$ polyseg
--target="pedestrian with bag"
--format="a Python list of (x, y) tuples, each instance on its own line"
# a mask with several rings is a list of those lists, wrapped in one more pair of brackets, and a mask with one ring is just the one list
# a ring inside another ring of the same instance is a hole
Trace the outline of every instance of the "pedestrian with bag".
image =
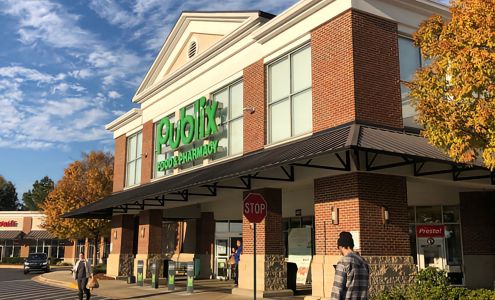
[(235, 269), (234, 276), (235, 286), (238, 286), (239, 272), (239, 267), (240, 257), (242, 253), (242, 245), (241, 240), (237, 240), (236, 245), (237, 243), (237, 248), (233, 255), (235, 260), (235, 264), (234, 265)]
[(73, 274), (73, 278), (77, 281), (79, 293), (79, 300), (83, 300), (83, 292), (86, 296), (86, 300), (89, 300), (91, 296), (90, 290), (87, 287), (88, 281), (93, 275), (91, 265), (88, 260), (85, 259), (85, 255), (81, 252), (79, 256), (79, 259), (75, 265), (72, 270)]
[(353, 251), (354, 243), (351, 233), (343, 231), (339, 235), (337, 242), (338, 249), (343, 256), (339, 261), (335, 267), (335, 276), (331, 296), (331, 300), (368, 300), (369, 267), (365, 260), (357, 253)]

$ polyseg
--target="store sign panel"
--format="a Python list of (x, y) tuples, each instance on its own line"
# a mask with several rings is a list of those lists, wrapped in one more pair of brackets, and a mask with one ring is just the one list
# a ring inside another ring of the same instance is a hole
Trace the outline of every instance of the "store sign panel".
[(8, 220), (10, 221), (0, 221), (0, 227), (17, 227), (18, 225), (17, 221), (13, 220)]
[(445, 237), (445, 226), (441, 225), (420, 225), (416, 226), (416, 236), (419, 238), (441, 238)]
[[(156, 152), (162, 155), (162, 146), (168, 144), (172, 151), (175, 150), (181, 146), (188, 145), (196, 141), (201, 141), (218, 133), (218, 126), (215, 120), (219, 103), (214, 100), (207, 101), (206, 97), (202, 97), (194, 102), (194, 111), (193, 115), (186, 114), (186, 107), (180, 108), (180, 119), (176, 122), (171, 122), (168, 117), (161, 119), (157, 126), (156, 135)], [(201, 145), (168, 158), (164, 160), (158, 161), (156, 166), (158, 171), (164, 171), (175, 168), (198, 159), (207, 157), (217, 152), (218, 146), (218, 140), (210, 139), (208, 143)]]

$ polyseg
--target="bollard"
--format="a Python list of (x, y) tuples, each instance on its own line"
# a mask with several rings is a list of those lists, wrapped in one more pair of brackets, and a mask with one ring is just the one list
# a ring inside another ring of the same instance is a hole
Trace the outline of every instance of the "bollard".
[(143, 286), (144, 279), (143, 272), (144, 264), (143, 260), (138, 260), (137, 265), (137, 286)]
[(187, 293), (193, 293), (194, 289), (194, 262), (188, 262), (187, 265)]
[(158, 269), (157, 262), (153, 262), (151, 265), (151, 287), (157, 289), (159, 284), (159, 278)]
[(168, 270), (168, 289), (169, 291), (173, 291), (175, 288), (175, 280), (176, 266), (174, 261), (169, 261)]

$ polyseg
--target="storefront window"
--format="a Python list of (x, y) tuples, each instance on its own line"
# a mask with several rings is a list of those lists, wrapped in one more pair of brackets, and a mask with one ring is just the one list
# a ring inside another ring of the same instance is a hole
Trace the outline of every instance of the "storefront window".
[[(170, 146), (170, 142), (163, 144), (160, 152), (159, 154), (156, 150), (156, 138), (154, 140), (155, 145), (154, 146), (154, 162), (153, 160), (154, 166), (153, 168), (154, 172), (154, 178), (158, 178), (167, 175), (172, 175), (173, 173), (173, 169), (169, 169), (164, 171), (159, 171), (158, 172), (156, 163), (167, 159), (172, 157), (174, 154), (174, 152)], [(175, 114), (171, 114), (171, 115), (164, 117), (169, 119), (171, 123), (175, 123)], [(159, 122), (154, 123), (154, 136), (156, 137), (157, 135), (157, 126)], [(161, 129), (164, 130), (168, 130), (165, 126)], [(162, 135), (164, 135), (164, 132), (162, 132)]]
[[(422, 61), (420, 51), (417, 47), (415, 47), (411, 39), (403, 37), (399, 37), (398, 43), (399, 43), (400, 71), (400, 77), (401, 81), (408, 81), (412, 80), (416, 70), (422, 67)], [(402, 82), (401, 84), (402, 112), (404, 126), (411, 127), (419, 127), (415, 120), (416, 112), (411, 103), (411, 99), (409, 95), (409, 90)]]
[(284, 251), (286, 258), (289, 255), (288, 250), (289, 243), (288, 239), (289, 235), (291, 229), (298, 228), (311, 228), (312, 248), (312, 254), (315, 255), (315, 248), (314, 243), (315, 239), (314, 232), (314, 216), (308, 216), (306, 217), (299, 217), (283, 218), (282, 223), (283, 232), (282, 233), (282, 238), (284, 247)]
[(441, 207), (439, 206), (417, 206), (416, 209), (416, 223), (441, 223), (442, 221)]
[(219, 146), (218, 151), (214, 158), (215, 159), (237, 154), (242, 153), (243, 149), (243, 81), (238, 81), (228, 86), (213, 94), (213, 99), (219, 102), (220, 107), (216, 123), (220, 124), (218, 136), (215, 137), (219, 139)]
[(268, 99), (269, 121), (269, 143), (274, 143), (295, 136), (310, 132), (312, 128), (311, 64), (311, 52), (309, 46), (306, 46), (281, 58), (268, 66)]
[(456, 224), (449, 224), (451, 225), (446, 225), (445, 230), (446, 245), (447, 259), (447, 265), (455, 265), (460, 266), (462, 263), (461, 237), (460, 225)]
[(127, 138), (127, 152), (126, 175), (126, 186), (128, 187), (140, 184), (141, 176), (141, 163), (142, 141), (142, 134), (143, 133), (139, 132)]
[(459, 206), (443, 206), (443, 222), (446, 223), (456, 223), (460, 222), (460, 217)]
[(228, 221), (220, 221), (216, 222), (216, 232), (229, 232), (229, 225)]

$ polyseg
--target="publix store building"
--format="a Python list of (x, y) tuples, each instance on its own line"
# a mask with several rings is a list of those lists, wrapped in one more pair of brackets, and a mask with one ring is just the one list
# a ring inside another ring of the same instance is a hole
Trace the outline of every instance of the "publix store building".
[(277, 16), (258, 11), (228, 12), (183, 12), (132, 100), (138, 106), (106, 126), (115, 137), (114, 194), (97, 202), (68, 213), (66, 217), (111, 219), (112, 225), (107, 271), (109, 276), (120, 277), (136, 272), (137, 261), (143, 261), (146, 276), (150, 276), (149, 264), (156, 261), (163, 268), (165, 260), (180, 262), (196, 261), (196, 277), (222, 279), (229, 276), (227, 260), (237, 240), (242, 240), (243, 248), (239, 269), (239, 285), (232, 292), (251, 295), (253, 283), (253, 229), (242, 213), (242, 198), (254, 191), (263, 195), (268, 204), (267, 218), (257, 227), (257, 279), (259, 293), (264, 295), (287, 294), (287, 263), (296, 263), (298, 269), (297, 282), (311, 285), (313, 299), (329, 297), (334, 274), (333, 266), (339, 258), (336, 242), (339, 232), (345, 230), (353, 234), (357, 249), (371, 264), (371, 293), (391, 284), (408, 282), (418, 269), (433, 266), (446, 270), (453, 283), (470, 287), (492, 287), (495, 276), (495, 175), (478, 163), (471, 167), (454, 163), (420, 136), (406, 88), (402, 84), (424, 62), (410, 39), (418, 24), (434, 13), (448, 18), (448, 7), (426, 0), (302, 0)]

